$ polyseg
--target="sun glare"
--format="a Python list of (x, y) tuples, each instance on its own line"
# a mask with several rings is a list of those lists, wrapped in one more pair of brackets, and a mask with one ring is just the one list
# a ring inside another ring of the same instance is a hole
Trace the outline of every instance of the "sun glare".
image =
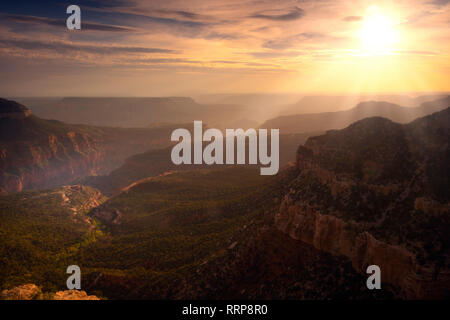
[(379, 54), (386, 54), (391, 52), (393, 46), (398, 40), (398, 34), (396, 30), (394, 21), (382, 13), (380, 9), (376, 6), (372, 6), (367, 9), (367, 14), (364, 19), (360, 35), (362, 42), (364, 51), (368, 53)]

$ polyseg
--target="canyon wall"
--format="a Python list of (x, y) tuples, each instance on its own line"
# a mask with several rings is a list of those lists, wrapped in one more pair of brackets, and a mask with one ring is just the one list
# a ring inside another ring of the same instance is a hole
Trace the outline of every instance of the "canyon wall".
[(399, 297), (414, 299), (448, 298), (450, 294), (450, 263), (449, 242), (450, 226), (449, 215), (450, 211), (448, 178), (443, 178), (448, 171), (449, 153), (448, 139), (450, 132), (448, 118), (450, 108), (420, 119), (406, 125), (401, 125), (382, 118), (368, 118), (355, 123), (345, 129), (328, 131), (325, 135), (309, 138), (305, 145), (298, 148), (296, 163), (297, 177), (291, 181), (275, 218), (276, 228), (294, 239), (302, 241), (320, 250), (334, 255), (347, 257), (352, 263), (354, 269), (365, 274), (368, 265), (378, 265), (381, 270), (381, 283), (389, 284)]
[(355, 227), (352, 222), (348, 222), (331, 215), (322, 214), (313, 209), (296, 203), (293, 199), (286, 195), (282, 202), (280, 209), (275, 218), (275, 224), (278, 229), (292, 238), (307, 243), (320, 250), (338, 256), (344, 256), (350, 259), (355, 270), (365, 274), (368, 265), (378, 265), (381, 270), (382, 288), (384, 283), (388, 283), (400, 289), (399, 296), (409, 299), (428, 299), (444, 297), (450, 286), (450, 272), (446, 271), (438, 272), (432, 268), (421, 266), (417, 263), (415, 256), (405, 248), (396, 245), (392, 245), (376, 239), (369, 233), (365, 231), (358, 233), (354, 231)]
[(25, 189), (44, 188), (67, 184), (86, 176), (104, 175), (121, 166), (128, 157), (149, 150), (168, 147), (170, 143), (170, 133), (179, 125), (163, 125), (152, 128), (124, 128), (94, 127), (83, 125), (73, 125), (53, 120), (44, 120), (35, 116), (24, 106), (12, 101), (0, 98), (0, 193), (21, 191)]
[(105, 157), (105, 152), (93, 138), (86, 134), (75, 132), (68, 132), (58, 136), (53, 134), (47, 136), (46, 142), (41, 140), (37, 144), (33, 141), (25, 141), (12, 144), (6, 144), (1, 147), (0, 158), (0, 189), (7, 192), (16, 192), (28, 189), (50, 187), (70, 181), (80, 176), (96, 174), (101, 167)]

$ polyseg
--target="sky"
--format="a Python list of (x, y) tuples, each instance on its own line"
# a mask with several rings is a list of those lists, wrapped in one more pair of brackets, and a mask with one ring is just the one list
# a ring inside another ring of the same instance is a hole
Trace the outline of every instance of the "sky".
[[(132, 0), (32, 1), (0, 1), (0, 96), (179, 96), (221, 93), (294, 93), (317, 94), (420, 92), (435, 92), (450, 91), (450, 0), (407, 0), (385, 1), (351, 0), (188, 0)], [(81, 30), (68, 30), (66, 26), (66, 9), (71, 3), (81, 7)]]

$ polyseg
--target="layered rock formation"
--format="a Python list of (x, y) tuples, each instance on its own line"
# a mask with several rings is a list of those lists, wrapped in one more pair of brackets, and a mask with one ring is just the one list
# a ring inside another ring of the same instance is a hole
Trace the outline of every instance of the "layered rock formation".
[[(105, 156), (105, 150), (101, 148), (98, 137), (80, 128), (66, 127), (61, 123), (43, 121), (29, 114), (29, 110), (19, 105), (23, 111), (23, 117), (1, 117), (0, 142), (0, 189), (10, 192), (20, 191), (24, 189), (52, 186), (67, 182), (79, 176), (97, 172), (102, 166), (102, 162)], [(0, 103), (1, 111), (13, 104), (18, 105), (10, 100), (4, 103), (4, 99)]]
[(276, 224), (279, 230), (287, 234), (293, 239), (300, 240), (315, 247), (315, 248), (337, 256), (345, 256), (350, 259), (355, 270), (365, 274), (368, 265), (377, 265), (381, 268), (382, 276), (382, 281), (395, 286), (394, 290), (400, 289), (399, 295), (406, 298), (412, 299), (441, 298), (447, 296), (450, 283), (450, 271), (441, 269), (436, 275), (436, 268), (432, 266), (423, 266), (418, 263), (415, 255), (404, 247), (400, 245), (393, 245), (383, 241), (379, 241), (366, 231), (356, 232), (351, 229), (355, 227), (352, 222), (345, 222), (344, 220), (309, 209), (303, 210), (298, 204), (294, 204), (291, 198), (287, 196), (283, 202), (279, 213), (276, 217)]
[(277, 228), (291, 237), (309, 244), (322, 251), (349, 258), (355, 270), (365, 273), (367, 266), (374, 264), (380, 266), (382, 283), (391, 285), (400, 297), (415, 299), (448, 297), (450, 285), (450, 263), (449, 244), (450, 224), (448, 166), (449, 160), (450, 108), (406, 125), (400, 125), (381, 118), (365, 119), (341, 131), (330, 131), (326, 135), (309, 139), (304, 147), (299, 148), (297, 160), (298, 177), (291, 183), (290, 192), (285, 196), (275, 220)]
[(51, 187), (69, 183), (76, 179), (90, 175), (105, 174), (121, 165), (125, 159), (134, 154), (154, 148), (164, 147), (170, 144), (170, 133), (175, 126), (164, 126), (156, 128), (142, 129), (98, 128), (80, 125), (71, 125), (51, 120), (43, 120), (31, 114), (27, 108), (13, 101), (0, 99), (0, 192), (15, 192), (27, 189)]

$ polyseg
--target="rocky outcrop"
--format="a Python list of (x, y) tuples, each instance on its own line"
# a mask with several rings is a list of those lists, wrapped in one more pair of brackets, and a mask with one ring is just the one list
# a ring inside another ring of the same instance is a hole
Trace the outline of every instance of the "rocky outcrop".
[(87, 295), (86, 291), (78, 290), (71, 290), (59, 291), (55, 293), (44, 293), (39, 287), (34, 284), (26, 284), (7, 290), (3, 290), (0, 295), (0, 300), (100, 300), (97, 296), (93, 295)]
[(299, 148), (297, 156), (297, 177), (290, 183), (290, 191), (285, 195), (275, 219), (277, 229), (295, 239), (306, 243), (324, 252), (349, 258), (355, 270), (365, 274), (369, 265), (378, 265), (381, 270), (382, 283), (389, 284), (399, 297), (410, 299), (424, 299), (450, 297), (450, 254), (448, 250), (448, 237), (450, 226), (448, 219), (449, 207), (448, 179), (441, 178), (442, 173), (448, 171), (448, 146), (449, 128), (448, 117), (450, 109), (440, 112), (403, 126), (381, 118), (365, 119), (341, 131), (330, 131), (325, 135), (309, 139), (305, 145)]
[(358, 232), (359, 226), (353, 222), (347, 222), (332, 215), (322, 214), (310, 207), (306, 207), (296, 203), (290, 197), (286, 196), (275, 219), (275, 223), (278, 229), (292, 238), (307, 243), (320, 250), (338, 256), (344, 256), (350, 259), (355, 270), (365, 274), (368, 265), (378, 265), (382, 273), (382, 282), (388, 283), (400, 289), (400, 296), (411, 299), (438, 298), (444, 297), (450, 286), (450, 274), (447, 270), (436, 275), (434, 268), (420, 266), (417, 262), (415, 255), (403, 247), (386, 243), (378, 240), (366, 231)]
[[(79, 212), (87, 212), (92, 209), (97, 207), (105, 201), (106, 199), (100, 191), (91, 187), (80, 185), (73, 185), (69, 186), (64, 186), (58, 189), (55, 193), (59, 193), (62, 198), (62, 205), (69, 208), (76, 213)], [(84, 199), (81, 202), (80, 199)]]
[(27, 284), (13, 288), (9, 290), (3, 290), (0, 295), (0, 299), (3, 300), (36, 300), (41, 299), (43, 295), (41, 289), (37, 286), (34, 284)]
[(68, 290), (64, 291), (57, 291), (53, 297), (53, 300), (100, 300), (97, 296), (93, 295), (87, 295), (86, 291), (78, 290)]

